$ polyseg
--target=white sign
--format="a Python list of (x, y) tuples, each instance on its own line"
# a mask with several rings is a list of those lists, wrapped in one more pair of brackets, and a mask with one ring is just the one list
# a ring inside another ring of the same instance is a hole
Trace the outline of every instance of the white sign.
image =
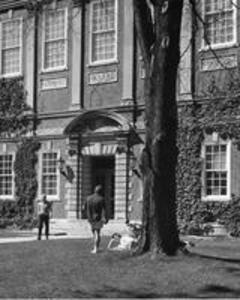
[(41, 84), (41, 89), (44, 90), (54, 89), (65, 88), (67, 87), (67, 79), (64, 77), (60, 78), (42, 79)]
[(214, 58), (210, 58), (202, 59), (201, 62), (201, 70), (204, 71), (209, 71), (222, 69), (227, 68), (225, 69), (233, 68), (237, 67), (237, 56), (235, 55), (231, 55), (222, 57)]
[(114, 70), (102, 72), (94, 72), (89, 74), (89, 84), (92, 85), (96, 84), (109, 83), (116, 82), (118, 80), (117, 71), (116, 69)]

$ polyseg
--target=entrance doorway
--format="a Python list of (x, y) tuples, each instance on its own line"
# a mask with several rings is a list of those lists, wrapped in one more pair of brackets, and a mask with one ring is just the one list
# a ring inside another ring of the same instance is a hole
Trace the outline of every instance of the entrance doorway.
[(115, 171), (115, 160), (114, 156), (97, 156), (91, 158), (92, 190), (93, 190), (96, 185), (101, 185), (103, 189), (103, 194), (105, 201), (106, 212), (108, 219), (114, 219), (114, 189), (115, 175), (114, 177)]

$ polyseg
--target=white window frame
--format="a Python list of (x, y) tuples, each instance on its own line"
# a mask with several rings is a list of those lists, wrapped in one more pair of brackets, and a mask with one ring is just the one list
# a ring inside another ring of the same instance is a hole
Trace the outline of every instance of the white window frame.
[[(202, 175), (202, 201), (227, 201), (231, 200), (231, 151), (232, 143), (229, 139), (228, 141), (208, 142), (203, 143), (202, 148), (202, 158), (203, 162)], [(227, 184), (227, 194), (225, 195), (207, 195), (206, 192), (206, 186), (205, 182), (206, 174), (205, 164), (206, 154), (206, 146), (215, 146), (218, 145), (226, 145), (226, 158)]]
[(89, 64), (90, 66), (101, 65), (109, 64), (118, 62), (118, 0), (114, 0), (115, 8), (115, 25), (114, 29), (115, 33), (115, 53), (114, 58), (95, 61), (92, 60), (92, 52), (93, 48), (92, 41), (92, 35), (93, 27), (92, 29), (93, 19), (93, 5), (98, 2), (100, 1), (98, 0), (92, 0), (90, 4), (90, 22), (89, 41)]
[[(205, 29), (203, 24), (202, 26), (202, 38), (201, 49), (199, 50), (219, 49), (224, 48), (229, 48), (235, 46), (237, 46), (237, 3), (236, 1), (238, 0), (231, 0), (233, 4), (233, 41), (229, 42), (215, 44), (211, 44), (210, 42), (210, 45), (206, 44), (205, 37), (204, 39), (206, 29)], [(203, 20), (205, 20), (205, 1), (207, 0), (203, 0), (202, 8), (202, 12)], [(222, 0), (218, 0), (220, 1)]]
[[(6, 78), (13, 77), (22, 76), (23, 72), (23, 18), (21, 17), (17, 17), (19, 18), (13, 18), (0, 21), (0, 61), (0, 78)], [(20, 29), (19, 27), (20, 35), (20, 43), (19, 48), (20, 46), (19, 57), (20, 64), (19, 67), (19, 72), (9, 73), (3, 74), (2, 65), (2, 25), (4, 23), (5, 23), (18, 20), (20, 21)]]
[(4, 156), (11, 155), (12, 157), (12, 194), (10, 195), (0, 195), (0, 199), (3, 200), (14, 200), (15, 190), (15, 176), (14, 167), (15, 157), (15, 153), (13, 152), (5, 152), (3, 153), (4, 152), (0, 153), (0, 156)]
[(57, 8), (56, 11), (64, 11), (65, 17), (65, 30), (64, 34), (65, 46), (65, 58), (64, 56), (65, 62), (63, 66), (54, 67), (50, 68), (45, 68), (45, 41), (46, 43), (45, 36), (45, 27), (46, 15), (47, 11), (46, 10), (43, 14), (42, 25), (43, 30), (42, 31), (42, 72), (50, 72), (66, 70), (68, 66), (68, 8), (66, 7), (62, 8)]
[[(48, 153), (57, 153), (57, 162), (60, 158), (60, 150), (52, 149), (49, 150), (45, 149), (43, 151), (39, 152), (39, 175), (38, 173), (39, 183), (38, 196), (39, 198), (43, 196), (42, 189), (42, 183), (43, 165), (43, 154)], [(57, 168), (57, 194), (55, 195), (46, 195), (48, 200), (51, 201), (59, 201), (60, 199), (60, 171), (58, 167)]]

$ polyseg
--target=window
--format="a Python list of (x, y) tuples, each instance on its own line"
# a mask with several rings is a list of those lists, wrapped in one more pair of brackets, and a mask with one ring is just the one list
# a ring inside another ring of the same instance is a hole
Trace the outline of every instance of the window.
[(223, 199), (227, 200), (230, 196), (230, 174), (229, 143), (222, 144), (221, 142), (216, 144), (210, 144), (204, 146), (204, 193), (205, 199), (210, 200), (219, 200)]
[(230, 45), (236, 42), (236, 5), (233, 0), (205, 0), (204, 11), (205, 28), (204, 41), (204, 46), (206, 47), (210, 45), (213, 46), (223, 46)]
[(117, 19), (116, 15), (117, 7), (117, 0), (103, 0), (101, 1), (93, 1), (91, 8), (91, 36), (90, 40), (91, 44), (90, 49), (91, 49), (91, 53), (90, 57), (91, 63), (101, 63), (108, 62), (116, 60), (117, 56), (117, 29), (116, 31)]
[(20, 75), (22, 71), (21, 69), (22, 61), (22, 19), (12, 19), (5, 21), (1, 22), (1, 63), (0, 61), (1, 69), (1, 76), (11, 76)]
[(43, 70), (54, 70), (66, 68), (67, 62), (67, 9), (60, 9), (58, 10), (50, 10), (45, 12), (44, 19), (44, 27), (43, 60)]
[(13, 192), (14, 188), (13, 179), (13, 155), (9, 154), (5, 154), (7, 155), (0, 155), (0, 198), (13, 198)]
[(46, 194), (50, 199), (53, 198), (57, 198), (59, 195), (59, 178), (58, 161), (59, 157), (57, 152), (44, 152), (46, 153), (42, 153), (41, 162), (41, 179), (40, 183), (41, 187), (40, 192), (41, 190), (41, 194)]

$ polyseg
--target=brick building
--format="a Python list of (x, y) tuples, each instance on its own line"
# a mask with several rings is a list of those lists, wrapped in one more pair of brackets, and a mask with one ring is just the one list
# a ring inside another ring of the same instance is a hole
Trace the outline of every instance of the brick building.
[[(144, 68), (133, 25), (133, 11), (132, 0), (92, 0), (84, 6), (79, 5), (79, 1), (64, 0), (52, 1), (49, 7), (38, 16), (38, 27), (34, 26), (35, 22), (34, 17), (28, 14), (23, 0), (2, 0), (0, 6), (1, 61), (0, 66), (1, 77), (12, 77), (23, 76), (28, 104), (34, 108), (40, 121), (36, 133), (41, 143), (38, 165), (38, 196), (44, 193), (54, 202), (54, 218), (65, 219), (86, 218), (84, 207), (87, 195), (91, 193), (95, 184), (101, 183), (104, 187), (108, 213), (113, 220), (124, 222), (128, 219), (137, 219), (141, 218), (142, 192), (141, 182), (133, 169), (143, 145), (144, 137), (143, 115), (144, 111)], [(201, 9), (204, 19), (209, 21), (207, 30), (211, 46), (217, 51), (219, 58), (215, 57), (203, 40), (201, 30), (194, 31), (194, 19), (187, 1), (184, 7), (181, 42), (182, 57), (179, 69), (178, 94), (179, 107), (183, 103), (191, 103), (196, 100), (205, 98), (201, 94), (212, 75), (224, 80), (225, 72), (222, 66), (226, 64), (232, 68), (237, 68), (239, 55), (238, 41), (237, 8), (228, 1), (222, 1), (221, 7), (209, 0), (205, 0)], [(231, 173), (230, 152), (231, 142), (223, 142), (224, 146), (215, 146), (220, 141), (216, 133), (207, 138), (203, 154), (214, 162), (215, 157), (222, 157), (221, 169), (212, 170), (206, 165), (203, 172), (206, 176), (203, 186), (203, 198), (228, 200), (231, 194)], [(16, 143), (10, 139), (1, 139), (0, 144), (0, 200), (10, 199), (14, 201), (14, 176), (12, 168), (16, 150)], [(60, 172), (59, 166), (73, 171), (74, 178), (69, 181)], [(234, 189), (239, 191), (238, 184), (236, 179)], [(233, 175), (238, 177), (239, 169)]]

